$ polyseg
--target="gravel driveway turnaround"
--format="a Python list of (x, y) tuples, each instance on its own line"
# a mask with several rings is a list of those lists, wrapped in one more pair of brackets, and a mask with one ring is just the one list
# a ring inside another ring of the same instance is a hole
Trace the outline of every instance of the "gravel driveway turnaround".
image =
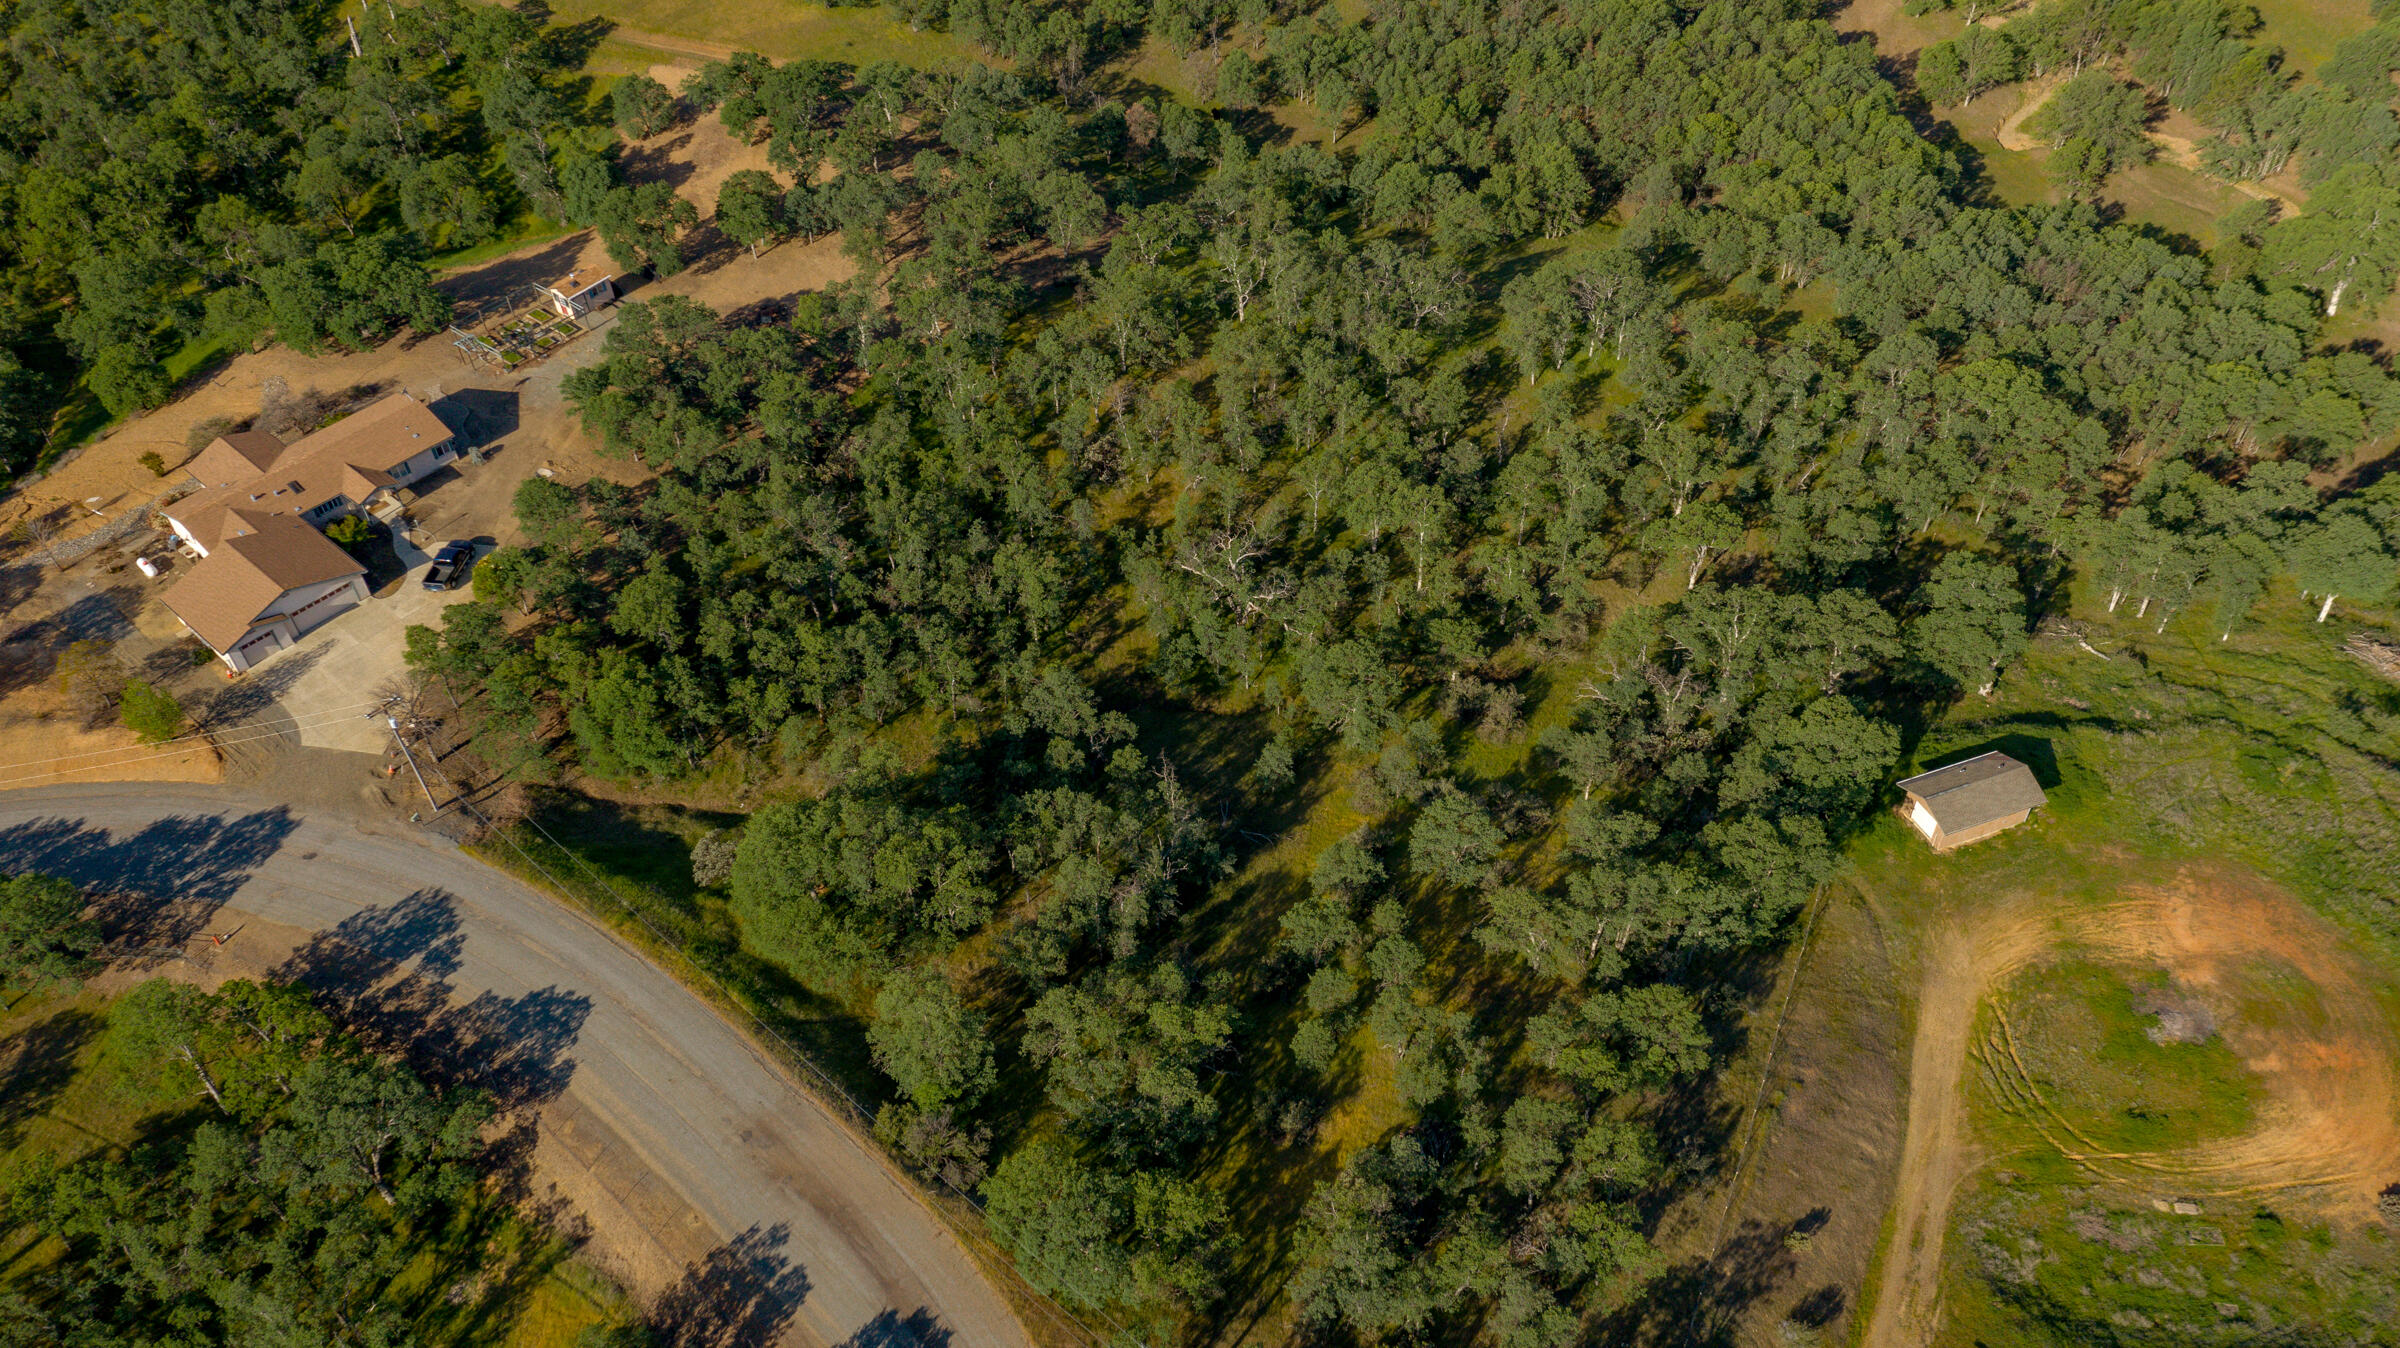
[(318, 934), (293, 957), (294, 972), (334, 994), (358, 998), (358, 1013), (513, 1102), (540, 1109), (544, 1133), (569, 1132), (606, 1161), (593, 1163), (637, 1220), (695, 1228), (654, 1234), (665, 1248), (695, 1250), (686, 1273), (662, 1298), (699, 1322), (676, 1341), (1013, 1348), (1029, 1341), (1003, 1300), (920, 1197), (708, 1006), (596, 924), (424, 833), (307, 814), (224, 787), (106, 783), (0, 794), (0, 870), (38, 869), (145, 898), (188, 901), (222, 910), (166, 940), (230, 929), (246, 917)]

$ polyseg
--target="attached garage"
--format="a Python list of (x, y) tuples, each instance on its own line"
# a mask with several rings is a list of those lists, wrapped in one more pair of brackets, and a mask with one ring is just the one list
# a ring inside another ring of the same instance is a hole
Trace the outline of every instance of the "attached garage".
[(301, 635), (367, 598), (363, 566), (307, 524), (290, 516), (234, 512), (230, 533), (163, 596), (165, 604), (237, 674), (272, 655), (297, 643)]

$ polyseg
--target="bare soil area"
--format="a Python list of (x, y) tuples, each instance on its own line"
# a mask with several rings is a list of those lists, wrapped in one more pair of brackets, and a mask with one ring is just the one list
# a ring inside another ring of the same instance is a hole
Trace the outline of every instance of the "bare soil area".
[(215, 782), (223, 780), (222, 761), (205, 739), (195, 737), (164, 745), (143, 744), (133, 733), (116, 724), (92, 724), (70, 707), (53, 686), (46, 681), (15, 689), (0, 698), (0, 789), (78, 782), (144, 781)]
[(2179, 984), (2206, 991), (2236, 962), (2271, 957), (2299, 971), (2321, 1001), (2324, 1014), (2308, 1025), (2229, 1025), (2225, 1038), (2261, 1082), (2263, 1100), (2253, 1132), (2178, 1151), (2139, 1154), (2090, 1151), (2059, 1119), (2058, 1150), (2100, 1180), (2142, 1189), (2227, 1196), (2275, 1193), (2280, 1206), (2356, 1221), (2400, 1163), (2400, 1037), (2341, 933), (2254, 875), (2193, 866), (2162, 885), (2128, 887), (2125, 900), (2094, 910), (2029, 896), (1955, 918), (1935, 930), (1924, 953), (1905, 1130), (1887, 1255), (1863, 1342), (1870, 1348), (1898, 1348), (1930, 1342), (1941, 1320), (1940, 1271), (1951, 1206), (1962, 1184), (1985, 1160), (1970, 1129), (1963, 1086), (1980, 1006), (2004, 980), (2067, 941), (2107, 957), (2167, 969)]
[(25, 567), (0, 570), (0, 789), (73, 782), (144, 780), (212, 782), (222, 780), (222, 764), (206, 740), (192, 736), (157, 745), (143, 744), (111, 711), (79, 704), (62, 689), (55, 677), (59, 656), (78, 640), (109, 641), (126, 677), (142, 677), (195, 709), (214, 689), (192, 658), (197, 648), (169, 618), (162, 627), (150, 596), (166, 582), (142, 579), (110, 548), (44, 583)]

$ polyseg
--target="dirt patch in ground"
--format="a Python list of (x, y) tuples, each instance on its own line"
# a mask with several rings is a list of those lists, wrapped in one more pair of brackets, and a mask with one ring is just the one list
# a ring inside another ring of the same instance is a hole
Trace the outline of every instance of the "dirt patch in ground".
[(2033, 896), (1957, 918), (1935, 929), (1924, 954), (1908, 1106), (1887, 1257), (1864, 1340), (1868, 1348), (1897, 1348), (1929, 1342), (1941, 1321), (1940, 1268), (1951, 1206), (1962, 1184), (1984, 1162), (1969, 1128), (1963, 1078), (1981, 1005), (2001, 983), (2054, 947), (2070, 941), (2108, 958), (2166, 968), (2178, 984), (2206, 993), (2240, 963), (2266, 957), (2285, 962), (2313, 986), (2325, 1013), (2307, 1028), (2227, 1025), (2224, 1038), (2260, 1081), (2259, 1126), (2243, 1135), (2172, 1152), (2122, 1153), (2088, 1148), (2058, 1119), (2057, 1149), (2102, 1182), (2220, 1197), (2277, 1194), (2279, 1204), (2356, 1221), (2400, 1161), (2400, 1038), (2343, 936), (2297, 902), (2251, 875), (2193, 867), (2161, 885), (2130, 887), (2123, 902), (2081, 911)]
[(2204, 993), (2225, 981), (2235, 963), (2264, 956), (2287, 964), (2310, 984), (2322, 1004), (2322, 1021), (2305, 1027), (2270, 1027), (2243, 1020), (2227, 1023), (2221, 1034), (2262, 1083), (2261, 1126), (2247, 1134), (2173, 1152), (2070, 1155), (2100, 1175), (2128, 1184), (2154, 1184), (2167, 1177), (2191, 1193), (2236, 1196), (2275, 1192), (2314, 1204), (2332, 1216), (2361, 1214), (2400, 1163), (2400, 1039), (2342, 934), (2288, 898), (2253, 881), (2222, 877), (2186, 877), (2177, 885), (2144, 892), (2082, 924), (2076, 935), (2087, 946), (2124, 960), (2156, 963), (2172, 970), (2177, 981)]

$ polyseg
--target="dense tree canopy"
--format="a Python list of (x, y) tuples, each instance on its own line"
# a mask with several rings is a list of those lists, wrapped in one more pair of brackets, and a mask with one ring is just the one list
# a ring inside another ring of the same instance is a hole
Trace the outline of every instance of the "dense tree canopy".
[(380, 1345), (408, 1340), (412, 1322), (392, 1288), (472, 1184), (490, 1104), (475, 1092), (437, 1092), (402, 1065), (363, 1052), (294, 986), (235, 980), (213, 992), (158, 980), (135, 987), (110, 1014), (132, 1054), (136, 1086), (145, 1067), (172, 1093), (201, 1099), (209, 1117), (193, 1126), (161, 1129), (129, 1155), (99, 1153), (67, 1165), (47, 1161), (11, 1178), (4, 1215), (64, 1243), (58, 1259), (21, 1282), (31, 1298), (0, 1300), (0, 1327), (27, 1345), (258, 1344)]
[[(1222, 1155), (1233, 1137), (1307, 1136), (1313, 1103), (1371, 1076), (1405, 1118), (1350, 1150), (1300, 1211), (1273, 1271), (1300, 1322), (1358, 1342), (1570, 1343), (1614, 1310), (1639, 1317), (1659, 1202), (1685, 1181), (1667, 1101), (1712, 1070), (1731, 1003), (1718, 973), (1783, 932), (1879, 802), (1927, 711), (1994, 692), (2073, 585), (2160, 622), (2203, 609), (2222, 634), (2263, 605), (2388, 597), (2400, 495), (2319, 491), (2311, 475), (2400, 423), (2400, 387), (2373, 354), (2328, 337), (2328, 321), (2391, 290), (2380, 141), (2300, 137), (2316, 187), (2304, 214), (2237, 218), (2213, 257), (2115, 219), (2087, 190), (2062, 206), (1996, 208), (1911, 121), (1872, 57), (1796, 0), (1414, 0), (1346, 21), (1330, 5), (918, 2), (902, 10), (1011, 58), (1011, 69), (925, 74), (738, 55), (700, 70), (684, 95), (769, 146), (774, 170), (727, 181), (718, 216), (743, 243), (838, 231), (862, 274), (777, 312), (724, 316), (678, 296), (629, 304), (564, 390), (596, 437), (656, 473), (645, 485), (529, 483), (517, 501), (528, 542), (484, 563), (502, 593), (452, 607), (411, 658), (478, 690), (494, 757), (540, 772), (521, 744), (652, 789), (723, 771), (773, 786), (746, 826), (726, 889), (748, 950), (816, 990), (872, 1000), (867, 1053), (892, 1083), (878, 1132), (925, 1171), (979, 1191), (1029, 1279), (1067, 1302), (1162, 1323), (1224, 1310)], [(2120, 56), (2224, 119), (2223, 154), (2257, 148), (2236, 113), (2307, 93), (2240, 85), (2241, 57), (2153, 26), (2195, 9), (2064, 0), (1919, 66), (1965, 96), (2028, 71), (2070, 72), (2048, 134), (2121, 162), (2146, 153), (2141, 96), (2103, 68)], [(1217, 103), (1298, 98), (1372, 133), (1334, 149), (1180, 103), (1102, 97), (1093, 72), (1146, 34), (1181, 49), (1241, 40)]]
[[(317, 0), (168, 0), (168, 4), (29, 0), (0, 14), (0, 346), (0, 461), (21, 461), (46, 431), (40, 413), (78, 376), (111, 414), (152, 407), (171, 393), (164, 361), (186, 342), (246, 343), (264, 331), (303, 351), (363, 349), (398, 330), (437, 331), (450, 312), (422, 263), (430, 253), (485, 241), (525, 211), (567, 215), (556, 184), (581, 118), (560, 92), (580, 39), (519, 9), (465, 0), (370, 6), (356, 17), (356, 46), (336, 9)], [(28, 373), (46, 370), (49, 396)]]

